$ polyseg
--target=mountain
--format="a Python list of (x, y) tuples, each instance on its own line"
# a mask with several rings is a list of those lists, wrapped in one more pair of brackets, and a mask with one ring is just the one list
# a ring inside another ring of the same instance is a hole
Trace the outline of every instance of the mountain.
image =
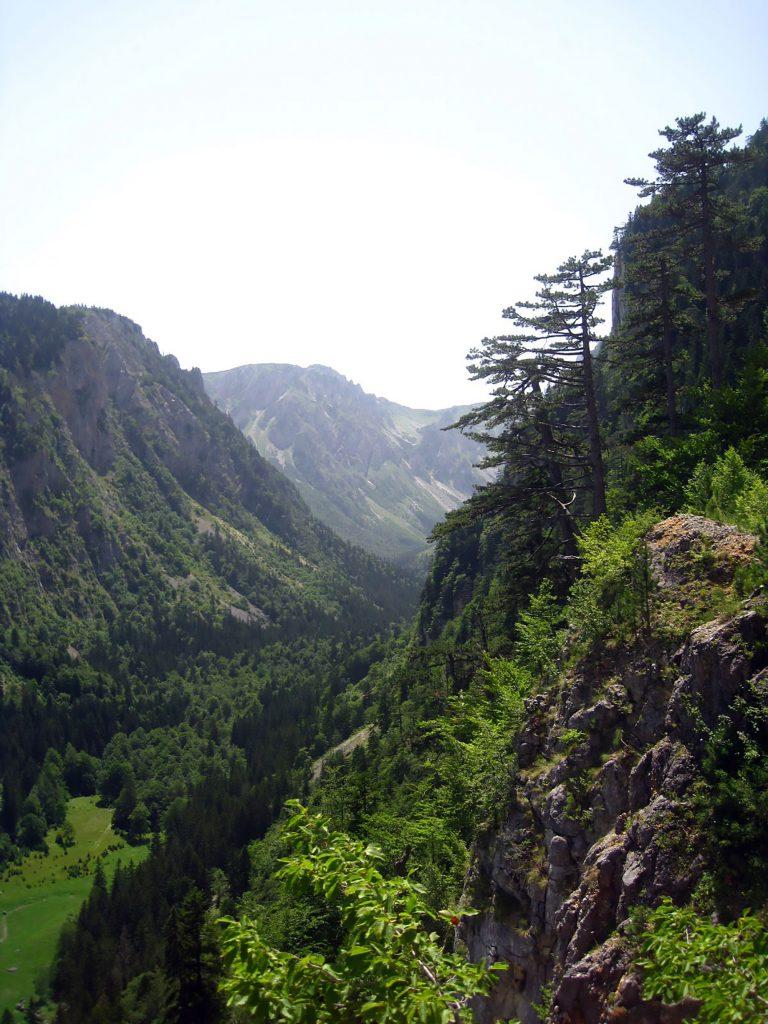
[(466, 406), (433, 411), (408, 408), (370, 394), (330, 368), (316, 364), (307, 368), (285, 364), (255, 364), (204, 375), (205, 387), (211, 397), (252, 440), (262, 455), (280, 468), (294, 481), (315, 514), (343, 537), (375, 553), (397, 560), (421, 553), (432, 527), (465, 499), (488, 475), (474, 466), (483, 455), (479, 445), (455, 431), (443, 431), (466, 410)]
[[(499, 477), (440, 523), (436, 550), (412, 629), (393, 628), (413, 596), (406, 577), (339, 539), (314, 519), (295, 488), (204, 395), (199, 374), (182, 372), (129, 322), (99, 310), (57, 310), (40, 300), (0, 299), (0, 782), (0, 887), (17, 886), (0, 945), (0, 1005), (17, 975), (21, 915), (53, 880), (44, 838), (63, 825), (67, 796), (99, 799), (123, 837), (152, 845), (145, 858), (111, 874), (83, 860), (93, 890), (59, 938), (49, 989), (23, 1012), (71, 1024), (148, 1021), (219, 1024), (242, 1012), (273, 1021), (461, 1019), (557, 1024), (765, 1021), (768, 894), (768, 452), (768, 126), (763, 126), (749, 162), (713, 179), (721, 212), (726, 188), (744, 215), (719, 238), (716, 283), (728, 313), (719, 327), (725, 382), (712, 386), (697, 231), (675, 220), (657, 196), (620, 236), (625, 319), (593, 355), (599, 435), (590, 437), (575, 373), (542, 390), (538, 374), (516, 374), (514, 343), (490, 353), (507, 388), (486, 411), (494, 428), (504, 412)], [(634, 237), (643, 227), (652, 242), (672, 241), (678, 287), (673, 298), (660, 289), (661, 312), (674, 312), (671, 361), (658, 358), (657, 265)], [(610, 511), (596, 516), (584, 447), (594, 439), (605, 461)], [(582, 327), (599, 295), (579, 278)], [(300, 393), (292, 398), (295, 427), (318, 406)], [(310, 816), (281, 814), (289, 795), (308, 805)], [(487, 964), (500, 969), (485, 996), (481, 974)], [(470, 976), (450, 949), (478, 962)], [(677, 415), (667, 415), (669, 369)]]
[(272, 635), (315, 617), (333, 629), (348, 629), (353, 622), (380, 623), (401, 611), (412, 588), (364, 552), (351, 548), (315, 519), (293, 485), (258, 453), (206, 396), (199, 371), (183, 372), (173, 356), (163, 356), (134, 323), (107, 310), (57, 309), (42, 300), (3, 296), (0, 308), (0, 396), (2, 403), (0, 466), (0, 619), (18, 625), (39, 620), (43, 608), (53, 621), (69, 621), (72, 642), (114, 620), (150, 581), (160, 596), (195, 608), (215, 625), (230, 619)]
[[(526, 610), (518, 643), (491, 617), (495, 602), (485, 585), (470, 591), (441, 638), (394, 654), (381, 678), (376, 718), (318, 765), (312, 803), (336, 824), (381, 847), (387, 872), (413, 871), (436, 906), (473, 907), (473, 914), (457, 914), (456, 944), (472, 961), (503, 964), (490, 997), (473, 1004), (476, 1024), (513, 1020), (525, 1024), (598, 1024), (616, 1020), (652, 1024), (693, 1019), (696, 1002), (643, 992), (638, 947), (649, 911), (665, 898), (707, 910), (720, 905), (731, 917), (765, 899), (766, 809), (757, 805), (768, 763), (768, 713), (766, 706), (768, 604), (760, 588), (744, 601), (744, 573), (755, 572), (760, 557), (757, 536), (698, 515), (675, 515), (657, 522), (653, 512), (637, 524), (636, 542), (645, 559), (652, 588), (634, 596), (626, 565), (618, 592), (600, 580), (601, 625), (577, 611), (595, 578), (584, 577), (566, 605), (571, 635), (562, 630), (564, 616), (549, 588)], [(264, 857), (284, 856), (284, 843), (268, 839), (257, 856), (251, 905), (278, 948), (306, 949), (315, 937), (307, 928), (296, 945), (289, 912), (297, 913), (294, 890), (270, 888)], [(619, 621), (634, 599), (650, 602), (650, 629)], [(505, 558), (485, 548), (478, 561), (492, 574)], [(606, 560), (615, 559), (622, 539), (602, 531)], [(610, 632), (586, 644), (573, 627), (586, 633), (601, 628)], [(445, 564), (436, 558), (431, 573), (445, 577)], [(421, 612), (432, 621), (427, 592)], [(461, 644), (462, 626), (476, 629)], [(491, 648), (481, 646), (482, 622)], [(688, 940), (672, 936), (674, 948)]]
[[(540, 379), (552, 380), (552, 363), (518, 365), (515, 335), (488, 346), (487, 359), (498, 370), (499, 402), (485, 410), (494, 426), (505, 413), (500, 477), (442, 523), (410, 643), (393, 646), (362, 684), (376, 695), (364, 724), (316, 764), (317, 779), (302, 797), (349, 858), (345, 880), (356, 894), (363, 874), (373, 875), (365, 844), (378, 846), (383, 874), (399, 888), (409, 878), (419, 882), (445, 946), (499, 969), (489, 995), (466, 1002), (433, 994), (434, 1019), (560, 1024), (766, 1021), (768, 854), (768, 604), (768, 276), (768, 124), (764, 124), (725, 172), (716, 125), (697, 115), (676, 122), (683, 138), (665, 167), (686, 170), (711, 160), (698, 196), (711, 187), (716, 208), (716, 293), (722, 303), (711, 352), (706, 350), (707, 315), (701, 243), (711, 224), (680, 221), (680, 210), (694, 192), (689, 178), (636, 212), (618, 237), (621, 297), (615, 332), (595, 350), (594, 379), (610, 498), (606, 515), (595, 515), (582, 454), (590, 435), (571, 373), (542, 393)], [(229, 976), (245, 1003), (274, 1006), (273, 1018), (287, 1020), (307, 1004), (307, 977), (295, 963), (318, 962), (346, 979), (377, 976), (361, 993), (359, 1017), (392, 1003), (386, 956), (412, 922), (392, 913), (394, 889), (381, 888), (378, 920), (338, 943), (333, 928), (349, 904), (297, 896), (296, 878), (324, 882), (323, 896), (340, 888), (323, 842), (311, 841), (280, 824), (252, 849), (253, 872), (235, 937), (247, 950)], [(561, 267), (542, 291), (560, 310), (585, 298), (584, 276), (570, 294), (560, 290), (570, 271)], [(554, 308), (532, 333), (544, 353), (562, 321)], [(429, 1015), (420, 996), (399, 1003), (392, 1020)], [(436, 991), (454, 966), (430, 960)], [(565, 522), (577, 526), (576, 558), (571, 551)], [(675, 295), (667, 293), (669, 267), (674, 267)]]
[[(644, 539), (657, 605), (669, 635), (638, 637), (628, 650), (594, 652), (577, 660), (559, 675), (557, 688), (536, 693), (536, 713), (526, 721), (516, 740), (517, 779), (499, 822), (477, 840), (464, 896), (480, 913), (463, 924), (459, 934), (473, 960), (481, 959), (489, 948), (512, 966), (477, 1016), (481, 1024), (512, 1017), (534, 1024), (541, 1019), (532, 1007), (549, 981), (559, 1020), (594, 1024), (605, 1019), (651, 1021), (692, 1018), (698, 1008), (696, 999), (682, 1000), (676, 1017), (640, 990), (630, 923), (662, 898), (701, 905), (703, 892), (718, 872), (744, 862), (740, 885), (749, 888), (748, 837), (723, 836), (739, 815), (723, 766), (739, 774), (732, 737), (745, 722), (764, 721), (765, 640), (768, 611), (763, 596), (726, 608), (705, 604), (714, 588), (727, 592), (754, 557), (758, 539), (733, 527), (690, 515), (677, 515), (654, 525)], [(706, 596), (692, 616), (691, 597)], [(614, 1018), (604, 1016), (612, 1005), (621, 1008)], [(753, 780), (738, 779), (748, 794)], [(668, 628), (675, 615), (678, 635)]]

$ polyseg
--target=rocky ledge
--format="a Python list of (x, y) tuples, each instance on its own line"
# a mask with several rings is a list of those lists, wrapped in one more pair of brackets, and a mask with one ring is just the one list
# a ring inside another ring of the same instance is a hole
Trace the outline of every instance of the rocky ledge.
[[(753, 702), (760, 693), (768, 697), (766, 641), (768, 608), (758, 595), (727, 616), (691, 629), (681, 646), (656, 638), (641, 639), (632, 647), (587, 658), (554, 687), (528, 700), (528, 723), (518, 742), (519, 779), (502, 826), (485, 834), (476, 847), (465, 890), (466, 901), (482, 911), (462, 924), (459, 935), (470, 956), (509, 964), (492, 996), (476, 1008), (482, 1023), (513, 1018), (531, 1024), (541, 1019), (533, 1007), (551, 985), (552, 1020), (562, 1024), (669, 1024), (694, 1018), (699, 1004), (689, 999), (673, 1007), (643, 999), (626, 932), (629, 915), (637, 904), (655, 905), (663, 895), (682, 902), (689, 898), (705, 868), (690, 797), (700, 774), (703, 728), (712, 726), (740, 695)], [(684, 606), (693, 600), (694, 584), (729, 589), (737, 569), (753, 557), (757, 540), (732, 528), (693, 516), (676, 516), (657, 525), (647, 537), (653, 575), (665, 601)]]

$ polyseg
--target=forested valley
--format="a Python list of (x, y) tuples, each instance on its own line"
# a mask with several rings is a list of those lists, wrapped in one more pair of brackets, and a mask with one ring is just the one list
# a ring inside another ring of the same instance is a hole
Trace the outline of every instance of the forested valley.
[(55, 306), (39, 297), (0, 295), (0, 888), (54, 840), (66, 847), (70, 801), (87, 796), (112, 812), (112, 829), (140, 858), (112, 869), (88, 863), (90, 895), (62, 927), (50, 969), (1, 1018), (69, 1024), (215, 1024), (226, 1021), (435, 1022), (765, 1021), (768, 980), (768, 703), (768, 557), (768, 123), (748, 137), (699, 113), (663, 129), (652, 179), (626, 179), (640, 203), (608, 247), (554, 260), (504, 312), (510, 333), (485, 339), (468, 353), (469, 374), (488, 383), (490, 397), (452, 426), (482, 444), (491, 478), (436, 527), (427, 581), (342, 541), (313, 517), (297, 491), (206, 397), (199, 371), (183, 371), (126, 319), (106, 310)]

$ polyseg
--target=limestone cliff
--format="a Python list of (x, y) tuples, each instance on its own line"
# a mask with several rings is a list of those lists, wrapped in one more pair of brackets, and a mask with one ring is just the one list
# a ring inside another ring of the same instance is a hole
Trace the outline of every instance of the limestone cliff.
[(706, 866), (696, 818), (691, 812), (692, 791), (701, 776), (702, 733), (743, 698), (744, 706), (768, 696), (768, 606), (759, 594), (740, 604), (730, 589), (735, 570), (752, 557), (757, 540), (732, 528), (691, 516), (677, 516), (656, 526), (647, 537), (651, 566), (663, 606), (695, 621), (695, 602), (716, 589), (731, 613), (683, 631), (685, 640), (679, 644), (680, 629), (661, 629), (627, 649), (598, 652), (580, 661), (553, 686), (528, 700), (528, 722), (518, 742), (519, 776), (503, 825), (478, 841), (466, 885), (466, 901), (483, 912), (465, 921), (458, 934), (473, 959), (486, 958), (511, 965), (491, 997), (479, 1009), (480, 1021), (516, 1019), (531, 1024), (540, 1019), (533, 1007), (545, 986), (552, 985), (551, 1020), (563, 1024), (594, 1024), (611, 1021), (659, 1023), (689, 1019), (697, 1007), (691, 1003), (670, 1008), (643, 1000), (625, 928), (633, 907), (669, 896), (683, 902), (691, 895)]

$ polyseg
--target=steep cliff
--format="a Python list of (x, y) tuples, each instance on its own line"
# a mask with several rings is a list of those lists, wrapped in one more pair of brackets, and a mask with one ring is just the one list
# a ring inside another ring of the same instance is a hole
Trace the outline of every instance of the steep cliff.
[[(511, 965), (491, 997), (478, 1008), (481, 1022), (517, 1018), (528, 1024), (547, 1018), (562, 1024), (597, 1024), (606, 1020), (654, 1024), (689, 1019), (697, 1010), (693, 1001), (671, 1007), (643, 1000), (641, 984), (634, 969), (630, 917), (634, 909), (668, 896), (679, 902), (687, 900), (711, 869), (711, 842), (694, 807), (704, 784), (705, 739), (722, 720), (736, 729), (768, 695), (768, 606), (760, 594), (740, 603), (731, 589), (735, 574), (754, 556), (756, 538), (695, 516), (676, 516), (657, 525), (647, 537), (650, 566), (661, 610), (653, 632), (626, 648), (606, 649), (579, 659), (549, 686), (527, 699), (526, 723), (517, 743), (518, 775), (502, 826), (483, 835), (476, 845), (465, 889), (465, 900), (483, 912), (460, 926), (459, 937), (473, 959), (486, 958)], [(703, 624), (696, 624), (713, 599), (726, 613)], [(540, 1018), (534, 1007), (551, 985), (550, 1017)]]

